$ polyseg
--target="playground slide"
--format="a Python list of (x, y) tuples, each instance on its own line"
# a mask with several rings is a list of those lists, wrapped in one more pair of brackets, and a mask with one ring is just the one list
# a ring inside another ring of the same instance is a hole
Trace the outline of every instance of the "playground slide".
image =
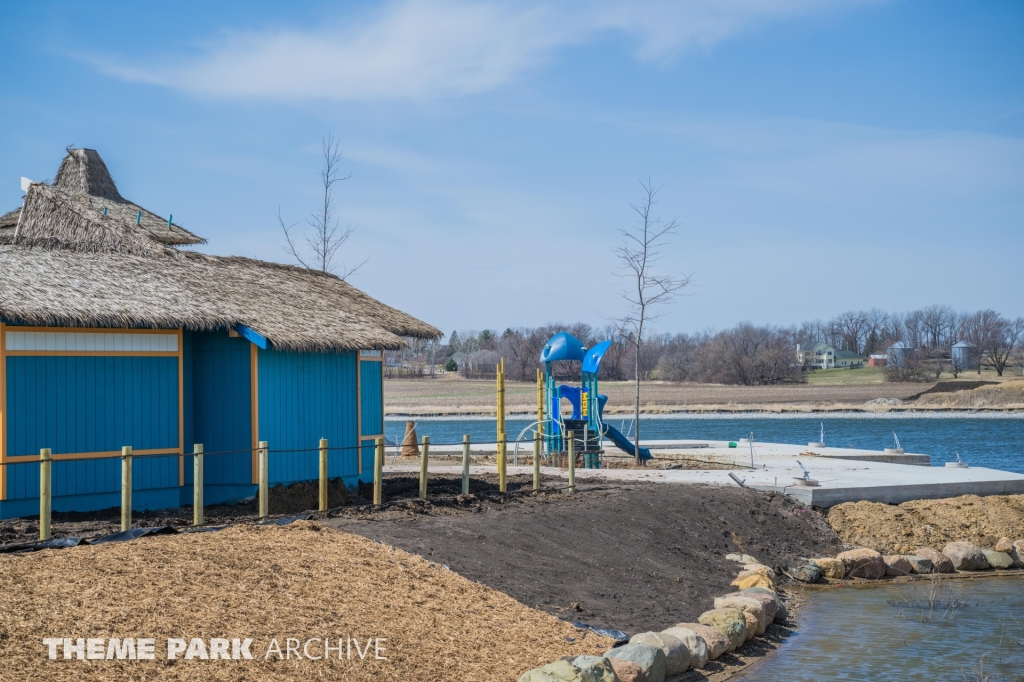
[[(635, 454), (634, 445), (626, 436), (613, 426), (604, 423), (605, 436), (614, 443), (616, 447), (631, 455)], [(648, 460), (653, 458), (648, 448), (640, 447), (640, 454), (641, 460)]]

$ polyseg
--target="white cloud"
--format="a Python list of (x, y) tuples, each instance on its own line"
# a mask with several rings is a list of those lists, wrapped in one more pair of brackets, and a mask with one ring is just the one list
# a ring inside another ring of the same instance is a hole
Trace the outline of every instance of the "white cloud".
[(603, 1), (554, 3), (518, 2), (468, 2), (464, 0), (408, 0), (392, 3), (374, 15), (325, 25), (312, 30), (287, 29), (233, 34), (201, 56), (176, 57), (173, 64), (161, 66), (129, 66), (123, 61), (100, 61), (102, 70), (117, 77), (222, 97), (360, 100), (406, 98), (417, 99), (484, 92), (515, 80), (548, 61), (558, 49), (591, 41), (609, 33), (626, 35), (637, 41), (636, 57), (646, 61), (667, 59), (689, 48), (709, 47), (764, 21), (828, 10), (877, 0), (657, 0), (641, 3)]

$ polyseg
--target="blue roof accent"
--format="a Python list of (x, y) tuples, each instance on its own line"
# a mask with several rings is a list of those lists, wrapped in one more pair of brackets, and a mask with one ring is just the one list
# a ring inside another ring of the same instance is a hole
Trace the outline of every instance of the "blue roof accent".
[(244, 338), (248, 340), (261, 349), (266, 350), (270, 349), (270, 343), (267, 338), (261, 335), (245, 325), (238, 324), (234, 326), (234, 331)]
[(581, 341), (572, 335), (566, 332), (559, 332), (549, 340), (542, 351), (540, 358), (540, 362), (544, 363), (561, 360), (575, 360), (582, 361), (584, 357), (584, 349)]
[(599, 372), (600, 364), (603, 357), (612, 344), (612, 340), (607, 340), (598, 344), (587, 352), (583, 361), (582, 372), (596, 374)]

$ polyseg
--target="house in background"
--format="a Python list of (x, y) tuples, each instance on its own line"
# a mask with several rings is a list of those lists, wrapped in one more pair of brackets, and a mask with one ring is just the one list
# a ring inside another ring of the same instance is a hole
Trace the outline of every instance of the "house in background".
[(856, 368), (864, 366), (864, 357), (849, 351), (838, 351), (830, 345), (824, 342), (808, 342), (797, 345), (797, 364), (805, 368), (810, 369)]
[(868, 366), (873, 367), (887, 367), (887, 356), (884, 354), (871, 354), (868, 359)]
[(197, 235), (122, 198), (98, 152), (70, 148), (53, 184), (29, 183), (21, 208), (0, 217), (0, 519), (39, 513), (39, 451), (53, 450), (53, 508), (57, 511), (91, 511), (119, 505), (121, 446), (131, 446), (135, 452), (132, 505), (139, 510), (176, 507), (192, 501), (193, 443), (205, 447), (204, 491), (207, 504), (230, 503), (256, 495), (258, 443), (269, 441), (270, 485), (317, 479), (317, 446), (320, 437), (329, 441), (329, 478), (341, 478), (349, 487), (372, 478), (373, 439), (383, 435), (383, 351), (405, 347), (404, 337), (437, 338), (439, 330), (372, 298), (331, 274), (239, 257), (216, 257), (178, 248), (203, 242)]

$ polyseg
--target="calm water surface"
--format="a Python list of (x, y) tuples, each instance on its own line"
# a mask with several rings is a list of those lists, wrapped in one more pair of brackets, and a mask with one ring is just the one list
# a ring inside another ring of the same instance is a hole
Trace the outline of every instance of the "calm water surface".
[(968, 603), (951, 614), (937, 609), (928, 620), (923, 610), (889, 605), (888, 601), (928, 600), (928, 587), (908, 585), (806, 590), (807, 602), (800, 610), (798, 631), (782, 643), (777, 652), (733, 679), (746, 682), (784, 680), (790, 682), (893, 680), (1010, 682), (1024, 673), (1024, 576), (945, 581), (942, 601), (958, 599)]
[[(736, 440), (753, 432), (755, 440), (804, 445), (819, 438), (820, 424), (824, 423), (826, 444), (831, 446), (880, 450), (893, 444), (893, 430), (907, 452), (930, 454), (934, 465), (942, 466), (945, 461), (955, 461), (957, 452), (973, 466), (993, 468), (1024, 473), (1024, 415), (994, 416), (965, 414), (953, 417), (904, 417), (900, 416), (866, 417), (861, 415), (771, 418), (762, 416), (641, 418), (641, 439), (679, 439)], [(470, 434), (474, 442), (492, 442), (496, 440), (494, 419), (468, 419), (433, 418), (417, 420), (417, 434), (431, 436), (431, 443), (460, 443), (464, 434)], [(387, 420), (386, 430), (389, 440), (401, 440), (406, 419)], [(509, 419), (506, 428), (511, 440), (530, 424), (529, 420)], [(627, 433), (629, 420), (610, 418), (608, 422)]]

